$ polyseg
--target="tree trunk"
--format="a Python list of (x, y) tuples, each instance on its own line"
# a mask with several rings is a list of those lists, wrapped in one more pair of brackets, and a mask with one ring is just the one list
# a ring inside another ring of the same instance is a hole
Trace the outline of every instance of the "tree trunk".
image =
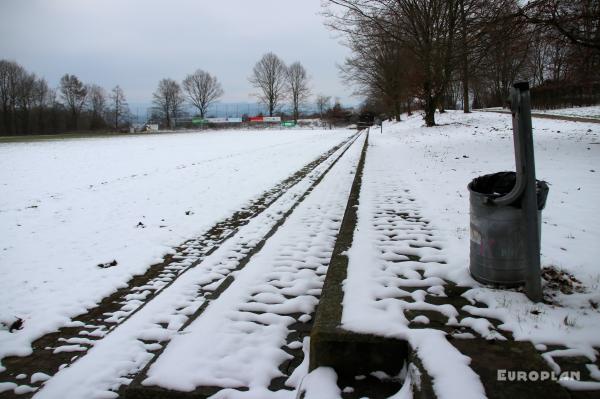
[(72, 110), (71, 119), (71, 129), (73, 130), (77, 130), (77, 121), (78, 117), (77, 116), (77, 112), (74, 110)]
[(400, 101), (396, 101), (395, 104), (394, 109), (395, 107), (395, 113), (396, 121), (401, 121), (401, 103)]
[(431, 94), (427, 94), (426, 97), (424, 106), (425, 116), (425, 122), (427, 127), (430, 127), (435, 126), (435, 118), (436, 100)]
[(466, 18), (464, 6), (464, 0), (460, 0), (461, 34), (461, 73), (462, 77), (463, 97), (463, 109), (464, 113), (470, 113), (469, 94), (469, 79), (468, 56), (467, 40), (466, 35), (467, 33)]
[(10, 110), (7, 104), (3, 106), (3, 117), (4, 133), (8, 135), (10, 132), (11, 119)]

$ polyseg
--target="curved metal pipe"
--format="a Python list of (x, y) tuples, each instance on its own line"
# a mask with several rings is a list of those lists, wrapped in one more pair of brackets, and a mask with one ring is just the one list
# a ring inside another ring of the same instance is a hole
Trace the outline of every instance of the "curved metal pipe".
[(492, 203), (499, 206), (507, 206), (512, 204), (521, 198), (526, 186), (526, 180), (525, 178), (526, 172), (524, 148), (521, 144), (521, 135), (517, 118), (514, 118), (520, 106), (520, 99), (519, 92), (513, 89), (509, 100), (511, 108), (513, 124), (513, 138), (515, 155), (516, 173), (516, 179), (515, 184), (511, 191), (505, 195), (494, 199), (490, 198), (488, 200)]

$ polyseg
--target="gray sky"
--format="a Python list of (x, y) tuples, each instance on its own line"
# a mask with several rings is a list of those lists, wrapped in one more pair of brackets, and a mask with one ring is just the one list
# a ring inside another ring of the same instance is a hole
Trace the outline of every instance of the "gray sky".
[(15, 60), (28, 70), (46, 78), (51, 86), (56, 86), (60, 77), (66, 73), (74, 74), (87, 83), (95, 83), (109, 89), (118, 84), (122, 86), (130, 102), (149, 102), (159, 80), (166, 77), (180, 81), (198, 67), (216, 75), (222, 83), (225, 93), (222, 102), (254, 102), (253, 90), (247, 79), (254, 65), (266, 51), (273, 51), (287, 63), (300, 61), (310, 73), (313, 92), (340, 97), (343, 102), (356, 102), (355, 98), (350, 98), (351, 90), (342, 84), (336, 67), (348, 53), (333, 33), (323, 26), (323, 18), (320, 14), (320, 0), (20, 0), (0, 0), (0, 58)]

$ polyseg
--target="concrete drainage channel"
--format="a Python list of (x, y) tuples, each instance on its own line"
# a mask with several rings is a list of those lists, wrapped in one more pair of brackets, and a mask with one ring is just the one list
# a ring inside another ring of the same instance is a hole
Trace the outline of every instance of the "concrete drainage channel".
[(354, 390), (353, 397), (363, 397), (365, 393), (383, 397), (389, 396), (400, 389), (401, 385), (398, 381), (383, 383), (377, 388), (373, 387), (373, 381), (355, 380), (357, 375), (367, 375), (371, 372), (382, 371), (390, 375), (398, 375), (403, 367), (409, 351), (407, 341), (366, 334), (361, 334), (345, 330), (340, 327), (342, 314), (343, 290), (343, 283), (347, 276), (348, 257), (344, 254), (352, 246), (353, 236), (357, 221), (357, 213), (364, 166), (368, 143), (365, 144), (357, 170), (340, 230), (329, 266), (314, 324), (311, 334), (310, 361), (309, 366), (310, 370), (320, 367), (332, 367), (338, 375), (338, 386), (351, 386)]
[[(330, 263), (311, 334), (309, 370), (313, 370), (318, 367), (332, 367), (338, 375), (338, 387), (352, 387), (352, 392), (345, 393), (344, 397), (353, 398), (369, 397), (374, 398), (391, 396), (401, 388), (402, 382), (398, 380), (380, 381), (369, 374), (378, 371), (394, 376), (400, 373), (409, 354), (409, 347), (406, 341), (379, 336), (348, 331), (340, 327), (342, 314), (343, 290), (343, 283), (347, 276), (348, 257), (344, 253), (351, 247), (357, 220), (357, 213), (364, 166), (368, 143), (366, 141), (351, 190), (343, 220)], [(357, 380), (357, 376), (365, 377)]]

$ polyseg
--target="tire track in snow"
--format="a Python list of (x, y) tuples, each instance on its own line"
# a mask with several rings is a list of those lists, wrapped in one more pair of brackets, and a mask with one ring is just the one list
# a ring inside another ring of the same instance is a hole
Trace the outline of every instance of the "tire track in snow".
[[(221, 245), (254, 219), (261, 215), (293, 188), (303, 189), (308, 184), (309, 190), (317, 184), (322, 176), (343, 154), (348, 147), (357, 139), (358, 135), (354, 135), (310, 163), (227, 219), (218, 223), (200, 237), (186, 242), (177, 248), (174, 255), (167, 255), (162, 263), (151, 266), (145, 274), (132, 278), (128, 285), (103, 300), (98, 306), (75, 318), (66, 326), (56, 332), (45, 335), (33, 343), (33, 354), (21, 357), (9, 357), (2, 359), (2, 365), (7, 368), (0, 373), (0, 393), (2, 387), (8, 388), (2, 395), (8, 397), (10, 389), (17, 389), (18, 397), (22, 398), (35, 391), (50, 376), (73, 362), (105, 336), (142, 309), (154, 298), (186, 272), (195, 267), (217, 250)], [(234, 252), (238, 255), (245, 255), (251, 252), (255, 242), (237, 246)], [(216, 277), (207, 284), (208, 290), (215, 291), (211, 284), (216, 284), (220, 277)], [(47, 376), (40, 379), (29, 377), (40, 372)], [(285, 214), (281, 213), (272, 217), (277, 219), (286, 218)]]

